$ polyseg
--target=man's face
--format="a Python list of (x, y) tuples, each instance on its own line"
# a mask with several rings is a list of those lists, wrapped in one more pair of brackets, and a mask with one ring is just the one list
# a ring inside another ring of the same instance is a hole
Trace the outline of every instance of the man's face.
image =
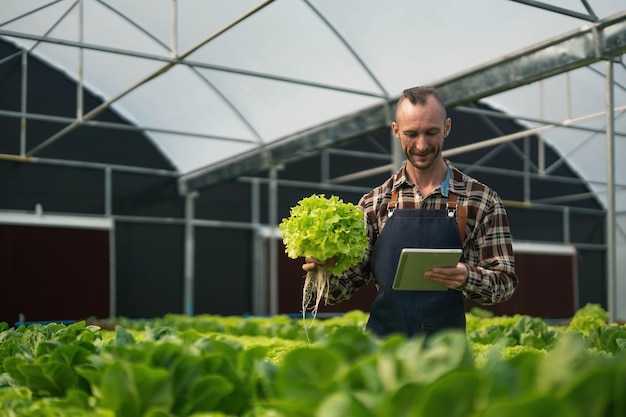
[(448, 135), (452, 121), (444, 116), (443, 110), (437, 100), (432, 97), (428, 97), (425, 105), (413, 104), (408, 100), (403, 100), (398, 106), (396, 114), (396, 120), (392, 125), (393, 132), (400, 141), (403, 152), (411, 165), (421, 171), (427, 170), (432, 167), (435, 161), (443, 159), (442, 154), (443, 139)]

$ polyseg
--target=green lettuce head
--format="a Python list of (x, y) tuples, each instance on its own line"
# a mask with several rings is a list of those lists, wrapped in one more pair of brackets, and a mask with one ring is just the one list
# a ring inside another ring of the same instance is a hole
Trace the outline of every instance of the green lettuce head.
[(328, 270), (335, 275), (339, 275), (351, 265), (359, 262), (363, 259), (368, 242), (363, 213), (359, 207), (351, 203), (345, 203), (335, 195), (326, 199), (324, 194), (314, 194), (309, 197), (300, 200), (297, 205), (291, 208), (289, 218), (284, 218), (279, 225), (288, 256), (293, 259), (300, 257), (314, 257), (322, 261), (326, 260), (335, 256), (336, 265)]

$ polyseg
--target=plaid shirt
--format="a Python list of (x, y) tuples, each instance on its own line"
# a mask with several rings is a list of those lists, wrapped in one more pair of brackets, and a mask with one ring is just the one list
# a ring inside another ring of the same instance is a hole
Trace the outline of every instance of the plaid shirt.
[(363, 196), (358, 205), (363, 209), (369, 236), (369, 243), (364, 259), (360, 264), (352, 266), (339, 277), (332, 277), (326, 303), (332, 304), (342, 301), (350, 297), (361, 287), (376, 279), (371, 272), (370, 261), (376, 241), (383, 229), (388, 217), (387, 207), (394, 189), (399, 191), (397, 209), (446, 209), (449, 191), (458, 195), (458, 204), (467, 206), (466, 236), (463, 245), (463, 252), (468, 272), (468, 279), (459, 289), (469, 298), (483, 305), (495, 304), (509, 299), (515, 291), (518, 281), (515, 270), (510, 231), (506, 211), (498, 194), (487, 186), (464, 174), (448, 162), (450, 182), (444, 183), (425, 197), (422, 197), (416, 187), (407, 177), (404, 164), (388, 181)]

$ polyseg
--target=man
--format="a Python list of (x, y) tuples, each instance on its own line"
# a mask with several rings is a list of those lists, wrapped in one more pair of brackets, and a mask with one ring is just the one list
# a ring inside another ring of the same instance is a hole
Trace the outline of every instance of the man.
[[(400, 143), (406, 160), (402, 167), (387, 181), (361, 198), (359, 205), (364, 211), (369, 238), (369, 246), (362, 262), (330, 280), (328, 303), (333, 304), (351, 297), (359, 288), (374, 280), (379, 290), (371, 308), (367, 328), (379, 336), (402, 333), (410, 337), (417, 334), (431, 334), (446, 328), (465, 329), (464, 297), (467, 297), (481, 304), (495, 304), (509, 299), (517, 287), (510, 233), (506, 211), (498, 194), (487, 186), (467, 176), (443, 159), (442, 150), (444, 139), (450, 134), (451, 124), (442, 99), (432, 87), (415, 87), (404, 91), (397, 104), (396, 119), (392, 124), (392, 131)], [(449, 290), (441, 291), (405, 291), (391, 289), (400, 253), (403, 247), (426, 248), (462, 248), (463, 254), (460, 261), (455, 267), (434, 269), (423, 274), (426, 278), (443, 284)], [(308, 270), (323, 262), (313, 258), (307, 258), (302, 268)]]

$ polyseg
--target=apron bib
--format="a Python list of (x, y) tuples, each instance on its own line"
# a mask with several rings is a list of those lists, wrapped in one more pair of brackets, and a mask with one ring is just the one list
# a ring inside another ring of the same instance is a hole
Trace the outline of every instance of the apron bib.
[(415, 248), (462, 248), (456, 216), (447, 210), (397, 209), (389, 218), (375, 245), (372, 257), (372, 270), (377, 281), (379, 289), (370, 311), (367, 329), (379, 336), (401, 333), (409, 337), (418, 334), (429, 335), (446, 328), (465, 329), (465, 317), (464, 296), (462, 292), (457, 290), (435, 291), (413, 291), (393, 290), (392, 286), (401, 251), (404, 247)]

